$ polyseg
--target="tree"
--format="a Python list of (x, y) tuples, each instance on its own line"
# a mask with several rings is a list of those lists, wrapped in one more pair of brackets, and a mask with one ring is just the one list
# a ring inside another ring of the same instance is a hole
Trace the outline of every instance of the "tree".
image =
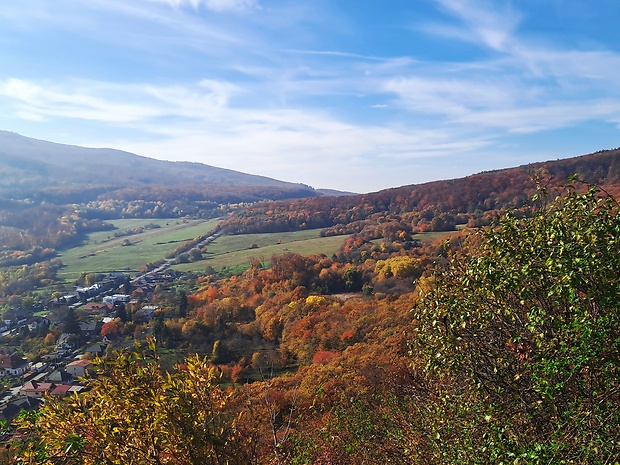
[(177, 293), (178, 301), (178, 312), (179, 318), (183, 318), (186, 316), (188, 307), (188, 300), (187, 295), (185, 291), (182, 290)]
[(70, 334), (80, 334), (80, 327), (75, 311), (72, 307), (69, 307), (63, 319), (63, 332)]
[(139, 347), (136, 352), (117, 353), (116, 358), (98, 361), (97, 379), (90, 382), (90, 390), (82, 395), (65, 399), (49, 398), (39, 412), (26, 413), (18, 422), (17, 437), (21, 440), (16, 445), (22, 463), (53, 464), (161, 464), (233, 464), (250, 463), (239, 446), (234, 443), (234, 418), (228, 418), (223, 412), (230, 395), (219, 388), (215, 369), (208, 366), (205, 361), (196, 356), (187, 359), (183, 368), (171, 374), (164, 374), (157, 363), (154, 342), (146, 349)]
[(543, 191), (541, 207), (531, 211), (526, 219), (507, 214), (497, 226), (479, 234), (465, 257), (454, 257), (449, 267), (436, 276), (436, 285), (417, 307), (418, 334), (413, 343), (427, 371), (427, 387), (433, 394), (425, 401), (426, 415), (417, 419), (427, 431), (426, 451), (430, 462), (498, 463), (615, 463), (620, 455), (620, 302), (620, 220), (616, 200), (590, 188), (585, 194), (569, 190), (548, 203)]
[(125, 304), (121, 303), (115, 305), (116, 311), (116, 317), (120, 319), (123, 323), (130, 321), (130, 316), (127, 311)]

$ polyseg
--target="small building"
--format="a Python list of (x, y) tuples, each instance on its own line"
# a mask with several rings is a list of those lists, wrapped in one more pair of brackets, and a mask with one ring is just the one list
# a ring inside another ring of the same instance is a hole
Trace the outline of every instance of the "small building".
[(110, 304), (114, 306), (120, 304), (125, 304), (129, 303), (131, 299), (130, 295), (122, 294), (115, 294), (111, 296), (105, 296), (103, 299), (103, 303), (106, 304)]
[(68, 383), (73, 380), (73, 376), (64, 370), (55, 370), (47, 375), (45, 378), (45, 381), (53, 383)]
[(39, 329), (40, 328), (49, 327), (50, 323), (46, 318), (38, 317), (34, 317), (30, 319), (28, 323), (28, 327), (30, 331), (35, 331)]
[(53, 389), (57, 388), (55, 383), (45, 382), (30, 381), (22, 386), (20, 390), (20, 394), (28, 397), (37, 398), (41, 398), (45, 395), (50, 393)]
[(18, 416), (21, 411), (30, 411), (37, 410), (41, 404), (41, 400), (31, 397), (21, 397), (23, 398), (18, 398), (0, 406), (0, 421), (4, 421), (9, 425), (13, 419)]
[(46, 395), (50, 395), (60, 397), (65, 397), (72, 387), (70, 384), (58, 384), (50, 382), (44, 382), (30, 381), (22, 386), (19, 393), (27, 397), (39, 399)]
[(72, 386), (71, 384), (56, 384), (54, 388), (49, 392), (49, 395), (57, 397), (64, 397), (68, 395)]
[(22, 357), (16, 353), (9, 354), (5, 353), (0, 353), (0, 373), (7, 376), (11, 376), (18, 377), (23, 375), (30, 370), (30, 362), (26, 358)]
[(106, 346), (102, 344), (93, 344), (85, 350), (85, 354), (90, 354), (94, 356), (100, 356), (104, 355), (106, 350)]
[(93, 302), (85, 305), (83, 308), (86, 312), (99, 314), (102, 315), (106, 315), (112, 311), (114, 305), (105, 304), (103, 303)]
[(63, 355), (72, 350), (76, 349), (78, 345), (78, 336), (74, 334), (62, 333), (59, 338), (56, 345), (56, 353)]
[(82, 359), (71, 362), (66, 366), (65, 370), (71, 375), (75, 378), (80, 377), (84, 377), (87, 373), (89, 367), (93, 364), (88, 360)]
[(17, 325), (19, 321), (26, 319), (32, 315), (24, 310), (16, 308), (11, 308), (4, 313), (4, 322), (6, 326), (12, 327)]
[(100, 330), (101, 330), (102, 322), (80, 322), (79, 325), (81, 333), (84, 337), (90, 337), (94, 335), (99, 334)]

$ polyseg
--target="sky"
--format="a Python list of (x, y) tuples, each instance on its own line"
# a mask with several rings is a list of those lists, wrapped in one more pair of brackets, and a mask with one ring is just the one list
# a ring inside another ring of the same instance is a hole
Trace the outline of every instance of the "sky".
[(584, 154), (620, 146), (620, 0), (192, 0), (21, 0), (0, 2), (0, 129), (39, 139), (74, 145), (114, 148), (157, 159), (191, 161), (313, 186), (361, 193)]

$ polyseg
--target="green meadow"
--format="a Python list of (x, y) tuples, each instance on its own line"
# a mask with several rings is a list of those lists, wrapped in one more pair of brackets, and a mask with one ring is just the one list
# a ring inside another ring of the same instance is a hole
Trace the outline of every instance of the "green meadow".
[(330, 255), (338, 251), (340, 247), (348, 236), (320, 237), (320, 229), (291, 232), (221, 236), (207, 246), (207, 251), (203, 256), (203, 260), (189, 263), (174, 265), (173, 269), (180, 271), (190, 271), (199, 272), (204, 271), (208, 266), (218, 271), (226, 268), (232, 271), (239, 271), (247, 267), (250, 261), (256, 259), (268, 264), (272, 255), (291, 253), (297, 253), (301, 255), (325, 254)]
[[(82, 245), (64, 251), (58, 256), (65, 266), (59, 271), (58, 276), (65, 281), (75, 281), (82, 273), (120, 271), (132, 274), (138, 273), (141, 266), (162, 260), (183, 242), (197, 237), (206, 235), (216, 227), (219, 220), (188, 220), (176, 219), (127, 219), (111, 221), (117, 229), (111, 231), (97, 232), (89, 235)], [(348, 236), (320, 237), (320, 229), (290, 232), (221, 236), (207, 245), (207, 251), (203, 255), (203, 260), (173, 265), (172, 269), (199, 273), (211, 268), (217, 271), (225, 269), (231, 272), (239, 272), (246, 268), (251, 260), (259, 260), (268, 265), (273, 254), (297, 253), (306, 256), (316, 254), (330, 255), (336, 253)], [(430, 242), (451, 234), (446, 232), (418, 233), (415, 237), (423, 242)], [(143, 228), (140, 232), (124, 235), (127, 231), (135, 231)], [(160, 226), (153, 229), (152, 225)]]
[[(188, 220), (176, 219), (127, 219), (110, 221), (118, 228), (112, 231), (99, 232), (90, 234), (85, 242), (78, 247), (72, 248), (62, 252), (59, 257), (65, 266), (59, 271), (58, 276), (67, 281), (75, 280), (83, 273), (95, 272), (120, 271), (131, 273), (137, 272), (140, 266), (161, 260), (184, 241), (207, 234), (214, 229), (219, 220)], [(144, 227), (155, 223), (160, 228), (144, 229), (140, 233), (117, 237), (114, 235)]]
[[(180, 271), (202, 272), (208, 267), (212, 267), (215, 271), (220, 271), (225, 268), (234, 273), (239, 272), (248, 267), (250, 261), (258, 259), (264, 264), (268, 266), (272, 255), (291, 253), (297, 253), (304, 256), (324, 254), (329, 256), (337, 252), (349, 235), (343, 236), (320, 237), (320, 229), (291, 232), (237, 235), (229, 236), (221, 236), (207, 246), (207, 251), (203, 256), (203, 260), (175, 265), (171, 268)], [(429, 232), (416, 234), (415, 238), (424, 243), (430, 243), (442, 238), (446, 238), (455, 232)]]

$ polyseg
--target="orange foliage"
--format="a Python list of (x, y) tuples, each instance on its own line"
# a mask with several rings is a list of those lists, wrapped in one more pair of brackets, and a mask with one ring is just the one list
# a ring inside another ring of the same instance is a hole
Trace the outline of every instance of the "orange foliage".
[(338, 354), (334, 352), (328, 351), (317, 351), (313, 357), (313, 363), (316, 364), (326, 364), (328, 363), (337, 357), (338, 357)]

